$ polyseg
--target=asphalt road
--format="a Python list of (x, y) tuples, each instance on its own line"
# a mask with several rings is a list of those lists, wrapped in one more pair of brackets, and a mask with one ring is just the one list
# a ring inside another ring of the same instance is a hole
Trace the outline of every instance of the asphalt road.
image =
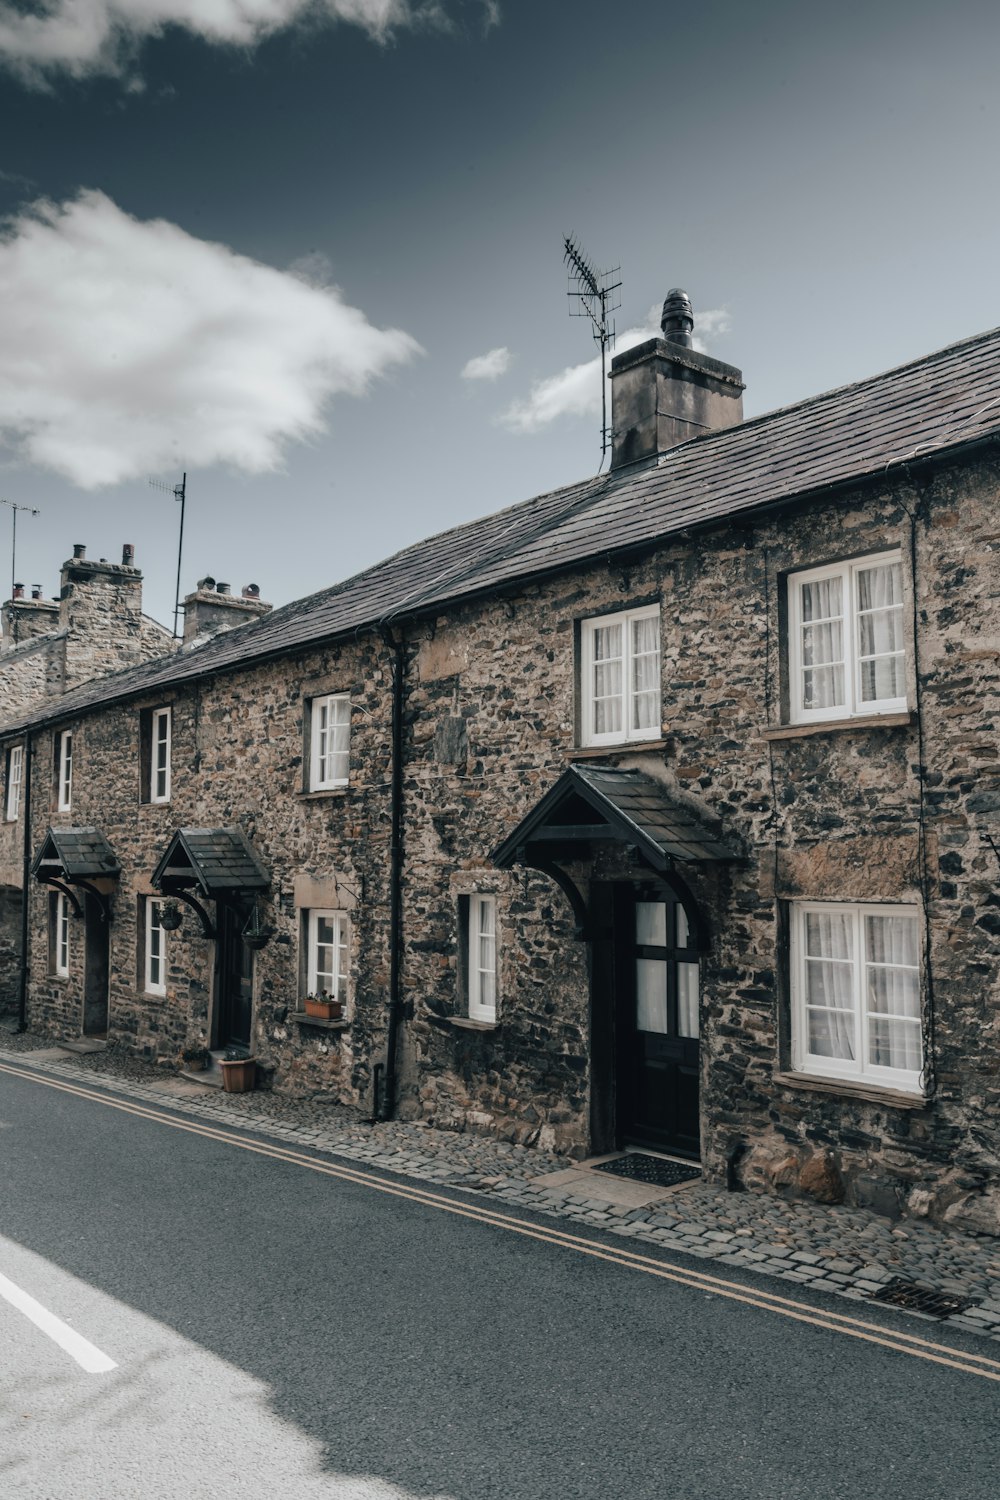
[[(542, 1238), (479, 1217), (504, 1211), (473, 1195), (439, 1192), (351, 1166), (346, 1179), (265, 1154), (193, 1130), (189, 1117), (148, 1119), (106, 1103), (0, 1069), (0, 1293), (0, 1494), (64, 1500), (175, 1500), (179, 1497), (279, 1496), (294, 1500), (495, 1500), (599, 1500), (849, 1500), (995, 1500), (1000, 1490), (1000, 1379), (996, 1347), (898, 1314), (790, 1289), (784, 1313), (759, 1304), (787, 1287), (722, 1268), (641, 1248), (649, 1265), (621, 1263), (637, 1252), (615, 1236), (584, 1233), (518, 1212), (510, 1217)], [(93, 1373), (8, 1298), (13, 1285), (116, 1367)], [(856, 1313), (898, 1348), (851, 1336), (840, 1320)], [(956, 1370), (915, 1342), (917, 1337), (955, 1351)]]

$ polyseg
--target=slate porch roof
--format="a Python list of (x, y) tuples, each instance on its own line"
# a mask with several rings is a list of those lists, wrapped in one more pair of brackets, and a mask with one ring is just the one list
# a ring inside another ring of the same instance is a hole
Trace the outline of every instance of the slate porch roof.
[(263, 891), (269, 888), (270, 880), (239, 827), (201, 829), (187, 828), (175, 832), (152, 877), (153, 886), (163, 891), (197, 885), (207, 898), (238, 891)]
[(573, 765), (569, 766), (492, 855), (494, 865), (505, 869), (517, 862), (519, 849), (561, 843), (560, 832), (568, 839), (574, 826), (589, 826), (566, 817), (567, 811), (582, 801), (622, 841), (634, 844), (656, 869), (664, 869), (677, 860), (683, 863), (732, 861), (739, 856), (721, 839), (714, 824), (673, 799), (665, 785), (634, 769)]
[(31, 867), (31, 873), (43, 881), (49, 875), (57, 875), (69, 881), (117, 876), (121, 869), (119, 862), (103, 833), (93, 828), (49, 828)]
[(83, 685), (32, 712), (0, 724), (0, 735), (74, 716), (99, 705), (230, 670), (322, 640), (329, 640), (547, 574), (797, 499), (817, 497), (838, 486), (891, 476), (898, 468), (1000, 436), (1000, 330), (990, 331), (879, 375), (682, 444), (649, 465), (621, 469), (552, 492), (417, 543), (352, 578), (218, 636), (200, 646)]

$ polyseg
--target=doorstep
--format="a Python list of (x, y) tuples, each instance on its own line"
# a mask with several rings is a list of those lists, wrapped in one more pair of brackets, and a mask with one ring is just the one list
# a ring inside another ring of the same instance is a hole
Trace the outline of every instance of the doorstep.
[(87, 1055), (102, 1052), (107, 1049), (107, 1043), (105, 1039), (90, 1037), (82, 1037), (58, 1042), (57, 1047), (61, 1051), (79, 1055)]
[(614, 1177), (591, 1170), (598, 1164), (617, 1158), (626, 1153), (616, 1152), (587, 1159), (570, 1168), (532, 1178), (532, 1185), (542, 1192), (552, 1189), (581, 1195), (592, 1201), (633, 1208), (644, 1208), (667, 1200), (692, 1184), (683, 1183), (668, 1187), (646, 1184), (638, 1181)]
[(192, 1083), (205, 1087), (222, 1090), (224, 1086), (222, 1069), (218, 1065), (221, 1059), (225, 1057), (227, 1049), (214, 1049), (210, 1053), (213, 1062), (205, 1069), (199, 1070), (181, 1069), (179, 1077)]

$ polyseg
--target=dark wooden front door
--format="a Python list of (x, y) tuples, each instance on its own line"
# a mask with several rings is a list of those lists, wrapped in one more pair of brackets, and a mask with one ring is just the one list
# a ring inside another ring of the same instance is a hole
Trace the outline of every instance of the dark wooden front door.
[(696, 1157), (699, 1152), (699, 957), (691, 944), (685, 912), (679, 901), (661, 891), (620, 890), (616, 919), (618, 942), (618, 1005), (616, 1131), (620, 1144), (633, 1143)]
[(253, 953), (242, 940), (241, 930), (245, 917), (237, 909), (219, 902), (217, 906), (217, 1008), (216, 1045), (221, 1048), (236, 1045), (249, 1047), (251, 1041)]
[(109, 1007), (109, 923), (105, 909), (97, 897), (88, 892), (84, 896), (84, 927), (85, 949), (84, 994), (82, 1029), (85, 1036), (106, 1037), (108, 1029)]

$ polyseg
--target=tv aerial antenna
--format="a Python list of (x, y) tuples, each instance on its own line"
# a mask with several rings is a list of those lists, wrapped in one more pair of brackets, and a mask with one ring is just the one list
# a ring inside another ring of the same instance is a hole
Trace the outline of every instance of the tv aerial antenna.
[(28, 506), (18, 504), (8, 499), (0, 498), (0, 504), (9, 508), (12, 513), (12, 539), (11, 562), (11, 596), (13, 600), (16, 578), (16, 533), (18, 513), (25, 513), (36, 517), (41, 513), (39, 509)]
[(171, 494), (181, 505), (178, 547), (173, 634), (174, 639), (179, 639), (178, 623), (180, 610), (181, 571), (186, 494), (186, 472), (184, 472), (180, 483), (172, 486), (155, 479), (150, 478), (148, 482), (151, 487), (160, 491)]
[(615, 324), (610, 315), (622, 305), (618, 293), (622, 285), (619, 265), (607, 270), (598, 270), (583, 250), (575, 236), (565, 236), (564, 241), (564, 262), (568, 268), (569, 282), (570, 316), (589, 317), (593, 327), (593, 336), (601, 351), (601, 385), (602, 409), (600, 470), (605, 460), (611, 436), (607, 420), (607, 355), (615, 340)]

